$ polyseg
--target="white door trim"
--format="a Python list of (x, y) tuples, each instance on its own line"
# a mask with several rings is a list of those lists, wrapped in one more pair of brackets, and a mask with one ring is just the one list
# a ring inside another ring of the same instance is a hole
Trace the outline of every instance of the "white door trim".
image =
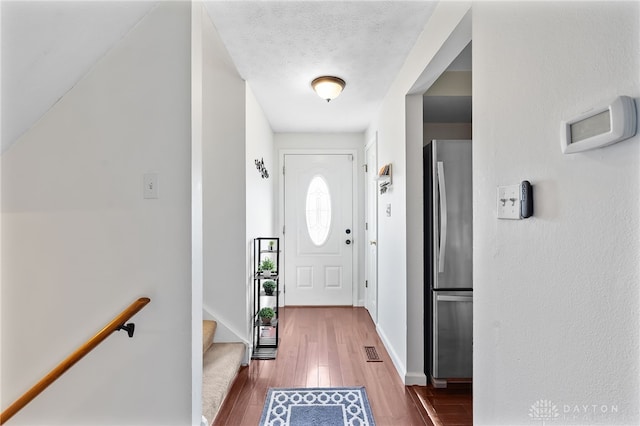
[[(357, 198), (358, 190), (358, 151), (355, 149), (289, 149), (278, 149), (279, 166), (278, 193), (279, 198), (277, 215), (278, 221), (277, 232), (284, 242), (283, 228), (284, 224), (284, 182), (283, 173), (284, 159), (285, 155), (331, 155), (350, 154), (353, 156), (352, 169), (353, 200), (352, 211), (352, 228), (354, 249), (352, 259), (352, 271), (353, 276), (352, 289), (352, 302), (353, 306), (359, 306), (358, 290), (361, 286), (359, 281), (358, 266), (359, 253), (362, 249), (363, 245), (362, 237), (359, 233), (361, 221), (358, 220), (359, 214)], [(285, 306), (285, 301), (281, 300), (282, 306)], [(282, 263), (286, 262), (286, 258), (283, 258)], [(284, 296), (286, 299), (286, 289)], [(281, 267), (283, 271), (285, 267)]]
[[(368, 178), (368, 174), (365, 174), (365, 183), (363, 189), (365, 196), (364, 208), (365, 212), (365, 222), (369, 229), (365, 229), (365, 236), (368, 238), (363, 242), (364, 258), (364, 264), (365, 280), (369, 281), (371, 277), (369, 276), (370, 254), (369, 240), (372, 234), (376, 237), (374, 239), (377, 245), (378, 234), (378, 224), (377, 215), (378, 199), (376, 190), (376, 220), (373, 228), (369, 215), (369, 200), (370, 190)], [(378, 168), (377, 164), (378, 132), (376, 131), (374, 136), (366, 144), (364, 150), (364, 160), (369, 172), (370, 171), (377, 174)], [(370, 287), (364, 289), (364, 304), (372, 318), (373, 322), (377, 325), (378, 321), (378, 311), (377, 307), (378, 299), (377, 285), (378, 271), (377, 265), (378, 259), (376, 249), (375, 268), (375, 313), (372, 314), (369, 308), (368, 303)], [(369, 149), (373, 149), (376, 157), (376, 165), (368, 164), (368, 155)]]

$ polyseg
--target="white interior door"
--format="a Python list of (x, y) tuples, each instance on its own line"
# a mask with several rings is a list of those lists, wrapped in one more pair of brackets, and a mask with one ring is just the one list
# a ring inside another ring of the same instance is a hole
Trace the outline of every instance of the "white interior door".
[(284, 155), (285, 173), (284, 179), (285, 267), (285, 305), (352, 305), (353, 234), (352, 217), (353, 202), (352, 191), (353, 156), (349, 154), (331, 155), (288, 155)]
[(365, 306), (374, 322), (377, 323), (377, 203), (378, 199), (377, 162), (377, 144), (375, 141), (366, 148), (366, 218), (365, 234), (366, 238), (365, 266)]

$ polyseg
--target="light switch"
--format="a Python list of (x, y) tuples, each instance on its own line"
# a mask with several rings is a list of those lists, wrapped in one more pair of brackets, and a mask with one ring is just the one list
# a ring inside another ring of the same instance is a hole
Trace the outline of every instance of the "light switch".
[(145, 173), (143, 177), (143, 199), (159, 199), (159, 174), (155, 172), (151, 173)]
[(516, 184), (517, 185), (499, 186), (497, 192), (497, 217), (500, 219), (520, 219), (520, 185)]
[(387, 204), (386, 207), (386, 215), (387, 217), (391, 217), (391, 204)]

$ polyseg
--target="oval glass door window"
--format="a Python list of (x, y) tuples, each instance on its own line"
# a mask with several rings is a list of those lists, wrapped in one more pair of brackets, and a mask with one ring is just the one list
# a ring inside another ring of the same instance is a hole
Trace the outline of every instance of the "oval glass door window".
[(311, 181), (307, 190), (306, 205), (306, 220), (307, 228), (310, 238), (315, 245), (319, 246), (325, 243), (329, 234), (331, 222), (331, 199), (328, 186), (325, 180), (322, 176), (315, 176)]

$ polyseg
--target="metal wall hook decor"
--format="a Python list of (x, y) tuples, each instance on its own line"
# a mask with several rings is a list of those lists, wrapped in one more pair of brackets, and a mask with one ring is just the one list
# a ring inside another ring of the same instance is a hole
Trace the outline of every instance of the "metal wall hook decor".
[(127, 331), (128, 336), (131, 338), (133, 337), (135, 329), (135, 324), (133, 323), (127, 323), (129, 324), (124, 324), (119, 326), (117, 329), (118, 330), (123, 330)]
[(262, 178), (269, 178), (269, 174), (264, 164), (263, 158), (260, 159), (262, 160), (255, 159), (255, 164), (257, 169), (261, 175)]

